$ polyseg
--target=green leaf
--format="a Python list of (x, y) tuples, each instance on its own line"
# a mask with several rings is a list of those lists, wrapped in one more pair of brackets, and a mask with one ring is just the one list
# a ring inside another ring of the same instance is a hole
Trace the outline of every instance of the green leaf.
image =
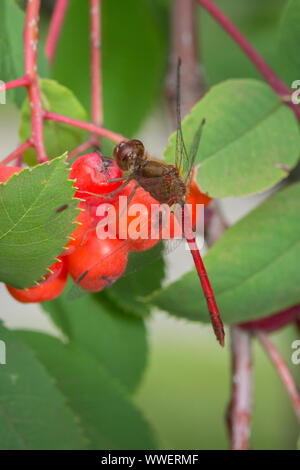
[[(264, 190), (271, 187), (288, 175), (284, 168), (295, 166), (299, 158), (300, 138), (298, 123), (292, 111), (286, 107), (266, 84), (253, 80), (229, 80), (212, 88), (184, 119), (182, 125), (185, 142), (188, 150), (192, 143), (193, 137), (203, 118), (206, 120), (195, 164), (200, 164), (197, 176), (201, 189), (212, 197), (223, 198), (233, 196), (242, 196)], [(176, 143), (176, 135), (172, 134), (169, 145), (165, 151), (167, 161), (174, 162)]]
[[(0, 205), (1, 209), (0, 228), (0, 280), (17, 288), (23, 288), (31, 286), (45, 275), (47, 267), (51, 266), (62, 251), (68, 240), (67, 236), (74, 231), (73, 221), (78, 212), (75, 206), (62, 213), (62, 219), (56, 222), (59, 226), (59, 231), (54, 238), (46, 227), (47, 222), (57, 208), (71, 200), (75, 191), (71, 180), (68, 180), (68, 169), (66, 165), (65, 155), (52, 161), (37, 166), (32, 169), (25, 169), (19, 173), (14, 175), (5, 183), (0, 183)], [(54, 221), (52, 230), (58, 232)]]
[[(263, 317), (277, 312), (300, 302), (300, 272), (299, 268), (300, 250), (300, 184), (295, 184), (277, 193), (255, 210), (225, 232), (222, 237), (207, 254), (204, 260), (222, 317), (226, 323), (241, 322)], [(151, 303), (169, 312), (173, 315), (196, 321), (209, 321), (209, 316), (204, 298), (196, 272), (193, 270), (179, 280), (156, 292), (150, 299)]]
[[(252, 45), (279, 76), (287, 81), (288, 86), (295, 77), (278, 56), (276, 45), (280, 16), (285, 2), (281, 0), (273, 0), (271, 9), (269, 0), (255, 0), (238, 2), (234, 0), (226, 0), (220, 5), (223, 11), (245, 36)], [(239, 46), (230, 36), (209, 13), (202, 8), (198, 8), (199, 24), (198, 41), (201, 52), (201, 58), (204, 66), (206, 83), (211, 86), (224, 80), (235, 78), (251, 78), (260, 79), (261, 77), (258, 71)], [(223, 60), (217, 60), (216, 51), (221, 51)]]
[(114, 301), (118, 307), (128, 313), (143, 317), (148, 315), (150, 311), (149, 305), (144, 301), (143, 297), (147, 296), (160, 287), (165, 275), (164, 262), (163, 258), (158, 259), (151, 264), (147, 265), (147, 263), (151, 262), (150, 258), (156, 251), (158, 249), (162, 255), (161, 247), (157, 246), (146, 252), (130, 253), (129, 262), (129, 265), (137, 263), (143, 268), (121, 278), (113, 284), (110, 288), (105, 290), (107, 297)]
[(57, 339), (43, 334), (23, 331), (18, 333), (24, 341), (34, 349), (38, 357), (49, 371), (56, 378), (58, 386), (68, 400), (69, 405), (75, 410), (91, 443), (90, 449), (155, 449), (155, 444), (151, 430), (141, 414), (134, 406), (122, 388), (116, 381), (112, 380), (110, 376), (96, 359), (86, 351), (73, 344), (65, 345)]
[[(300, 59), (297, 46), (300, 40), (300, 4), (299, 0), (289, 0), (286, 4), (284, 10), (282, 14), (280, 26), (279, 47), (280, 52), (281, 56), (285, 58), (287, 64), (293, 67), (295, 74), (299, 71), (300, 63)], [(294, 77), (295, 81), (299, 77), (296, 74)]]
[(143, 320), (118, 312), (115, 306), (105, 299), (104, 295), (99, 294), (95, 296), (90, 294), (76, 300), (68, 300), (68, 287), (63, 294), (56, 300), (42, 304), (43, 308), (49, 313), (56, 324), (69, 339), (73, 343), (81, 347), (92, 355), (111, 375), (119, 380), (128, 390), (133, 390), (140, 380), (146, 364), (147, 352), (147, 343), (146, 332)]
[(43, 366), (37, 359), (31, 350), (12, 332), (6, 329), (0, 323), (0, 339), (6, 347), (6, 364), (0, 365), (0, 443), (1, 449), (17, 450), (24, 449), (42, 450), (47, 449), (84, 449), (87, 443), (78, 424), (78, 419), (66, 405), (65, 399), (56, 386), (52, 377), (48, 374)]
[[(5, 82), (19, 78), (24, 75), (24, 50), (23, 33), (25, 18), (25, 14), (19, 7), (14, 0), (1, 0), (0, 5), (0, 66), (1, 74), (0, 79)], [(10, 90), (7, 94), (7, 98), (12, 99), (20, 107), (26, 95), (25, 87)], [(47, 68), (47, 63), (42, 49), (40, 46), (39, 51), (38, 60), (39, 74), (46, 74)]]
[[(136, 131), (142, 121), (150, 111), (164, 83), (163, 76), (167, 61), (167, 36), (148, 2), (137, 0), (118, 1), (103, 0), (102, 5), (102, 71), (103, 79), (104, 123), (106, 127), (129, 137)], [(53, 71), (54, 78), (74, 91), (87, 109), (90, 105), (90, 75), (89, 40), (90, 34), (88, 2), (73, 0), (70, 4), (62, 33), (60, 38)]]
[[(87, 116), (85, 110), (74, 95), (70, 90), (54, 81), (43, 78), (40, 82), (42, 104), (44, 109), (53, 112), (83, 121), (87, 121)], [(67, 151), (71, 151), (83, 142), (86, 134), (82, 129), (49, 120), (44, 122), (44, 139), (47, 154), (49, 158), (53, 158)], [(28, 98), (23, 103), (20, 130), (20, 137), (23, 142), (31, 136), (31, 131), (30, 108)], [(25, 159), (28, 164), (36, 164), (36, 154), (34, 149), (30, 149), (25, 152)]]

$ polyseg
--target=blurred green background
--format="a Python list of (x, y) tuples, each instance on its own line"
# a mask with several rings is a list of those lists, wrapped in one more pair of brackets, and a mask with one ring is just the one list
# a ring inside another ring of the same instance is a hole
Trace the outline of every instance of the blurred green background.
[[(224, 416), (230, 395), (230, 352), (228, 346), (225, 351), (218, 347), (212, 335), (209, 327), (201, 327), (170, 319), (161, 322), (160, 328), (152, 327), (150, 336), (151, 345), (148, 369), (141, 387), (136, 396), (136, 400), (154, 427), (164, 448), (169, 449), (228, 449), (228, 444)], [(259, 345), (255, 340), (253, 346), (254, 372), (254, 401), (251, 440), (251, 449), (295, 449), (299, 432), (299, 428), (290, 401), (276, 372)], [(283, 331), (272, 335), (272, 339), (279, 348), (295, 377), (299, 379), (299, 367), (291, 363), (291, 342), (297, 338), (296, 332), (292, 326)], [(227, 330), (227, 340), (229, 343), (229, 335)]]

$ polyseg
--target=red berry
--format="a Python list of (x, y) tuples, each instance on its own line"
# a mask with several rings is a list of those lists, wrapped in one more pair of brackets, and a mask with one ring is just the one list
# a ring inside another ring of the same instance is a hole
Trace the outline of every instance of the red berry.
[(97, 292), (108, 286), (124, 274), (126, 268), (128, 256), (127, 250), (123, 243), (119, 240), (108, 239), (104, 240), (100, 240), (93, 232), (82, 246), (78, 247), (75, 252), (68, 257), (68, 265), (69, 273), (77, 284), (84, 289), (93, 292)]
[(107, 182), (111, 180), (122, 178), (123, 175), (115, 160), (105, 157), (104, 157), (97, 153), (92, 153), (81, 156), (72, 164), (70, 172), (70, 179), (76, 179), (74, 185), (78, 190), (74, 196), (83, 199), (90, 205), (98, 205), (104, 202), (111, 202), (112, 198), (99, 197), (102, 195), (108, 194), (118, 189), (121, 185), (123, 181)]
[(21, 167), (15, 166), (0, 166), (0, 182), (3, 183), (7, 181), (12, 175), (21, 171), (22, 169)]
[(240, 327), (246, 330), (262, 330), (266, 332), (271, 332), (276, 331), (284, 327), (298, 318), (300, 314), (300, 305), (296, 305), (272, 315), (255, 320), (238, 324)]
[(6, 286), (11, 295), (17, 300), (24, 303), (33, 303), (42, 302), (55, 299), (57, 297), (61, 294), (65, 287), (68, 273), (66, 261), (61, 261), (53, 264), (50, 268), (54, 273), (48, 273), (45, 280), (41, 281), (39, 285), (30, 287), (26, 289), (17, 289), (11, 286), (7, 285)]
[[(112, 224), (116, 220), (116, 236), (121, 239), (129, 239), (132, 241), (128, 245), (129, 251), (144, 251), (149, 249), (156, 245), (160, 239), (159, 226), (156, 231), (155, 229), (156, 218), (152, 215), (159, 206), (158, 202), (146, 191), (142, 187), (138, 187), (125, 212), (120, 197), (123, 196), (127, 197), (127, 201), (129, 199), (136, 184), (135, 182), (130, 182), (119, 195), (119, 204), (116, 204), (116, 216), (113, 216)], [(152, 235), (157, 232), (157, 235), (151, 238), (151, 228), (153, 225)], [(135, 207), (134, 205), (140, 205)]]

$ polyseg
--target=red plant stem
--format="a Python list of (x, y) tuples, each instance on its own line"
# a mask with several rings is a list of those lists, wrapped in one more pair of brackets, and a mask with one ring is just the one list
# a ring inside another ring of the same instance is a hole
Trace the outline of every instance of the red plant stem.
[(256, 335), (261, 344), (267, 353), (269, 357), (276, 369), (283, 383), (290, 398), (295, 411), (297, 417), (300, 423), (300, 393), (291, 373), (288, 368), (286, 364), (282, 358), (279, 352), (270, 340), (266, 334), (261, 331), (257, 331)]
[(27, 86), (28, 95), (30, 104), (32, 132), (32, 141), (36, 151), (38, 161), (41, 163), (48, 160), (44, 146), (43, 131), (43, 113), (38, 82), (37, 67), (38, 38), (39, 36), (38, 27), (40, 4), (40, 0), (29, 0), (27, 6), (24, 34), (25, 69), (25, 76), (29, 77), (30, 82)]
[(89, 139), (89, 140), (83, 143), (70, 152), (69, 153), (67, 160), (68, 158), (68, 160), (73, 158), (81, 154), (81, 153), (85, 153), (94, 143), (93, 139)]
[(178, 58), (180, 57), (182, 63), (181, 72), (182, 105), (181, 110), (183, 118), (201, 97), (204, 93), (204, 79), (201, 67), (199, 63), (199, 53), (197, 40), (196, 15), (196, 5), (194, 0), (173, 0), (172, 5), (171, 40), (170, 66), (166, 86), (166, 95), (169, 101), (175, 124), (176, 122), (176, 108), (177, 86), (176, 75)]
[(89, 132), (94, 133), (107, 138), (115, 142), (115, 143), (119, 143), (122, 141), (127, 141), (128, 139), (121, 135), (114, 132), (87, 122), (82, 121), (74, 119), (55, 113), (48, 111), (44, 111), (44, 119), (57, 121), (65, 124), (83, 129)]
[(6, 158), (0, 162), (0, 166), (4, 166), (21, 156), (26, 150), (33, 146), (33, 144), (31, 138), (27, 140), (9, 155)]
[(250, 428), (252, 407), (252, 364), (251, 341), (251, 335), (245, 331), (236, 326), (232, 326), (230, 330), (231, 334), (232, 366), (232, 393), (226, 417), (228, 430), (231, 443), (231, 450), (247, 450), (249, 447)]
[(50, 24), (45, 46), (45, 53), (48, 60), (51, 64), (53, 63), (58, 42), (61, 31), (64, 21), (69, 2), (69, 0), (56, 0)]
[(293, 110), (299, 121), (300, 121), (300, 108), (286, 99), (290, 97), (291, 92), (287, 85), (278, 77), (272, 69), (236, 27), (216, 5), (210, 0), (195, 0), (199, 3), (206, 9), (223, 28), (233, 39), (245, 53), (266, 81), (274, 91), (284, 102), (287, 105)]
[[(91, 34), (90, 38), (91, 60), (91, 107), (92, 123), (98, 126), (102, 126), (103, 120), (102, 90), (101, 61), (101, 0), (90, 0), (90, 16)], [(95, 143), (99, 145), (100, 141), (98, 134), (95, 137)]]
[(0, 84), (0, 92), (2, 92), (5, 90), (7, 90), (15, 88), (24, 86), (28, 86), (30, 83), (30, 78), (26, 76), (24, 76), (15, 80), (10, 81), (6, 83)]
[(214, 294), (197, 244), (195, 236), (192, 230), (191, 218), (186, 206), (184, 206), (182, 212), (182, 226), (184, 229), (184, 235), (189, 246), (202, 287), (206, 300), (212, 324), (216, 338), (222, 347), (224, 347), (225, 341), (225, 337), (224, 328), (216, 302)]

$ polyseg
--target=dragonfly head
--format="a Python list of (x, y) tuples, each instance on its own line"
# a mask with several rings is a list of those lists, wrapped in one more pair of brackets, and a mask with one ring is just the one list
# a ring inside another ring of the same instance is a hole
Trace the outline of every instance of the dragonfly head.
[(142, 142), (136, 139), (122, 142), (114, 148), (114, 156), (118, 165), (123, 171), (127, 171), (134, 170), (135, 167), (138, 166), (140, 161), (146, 159), (144, 146)]

